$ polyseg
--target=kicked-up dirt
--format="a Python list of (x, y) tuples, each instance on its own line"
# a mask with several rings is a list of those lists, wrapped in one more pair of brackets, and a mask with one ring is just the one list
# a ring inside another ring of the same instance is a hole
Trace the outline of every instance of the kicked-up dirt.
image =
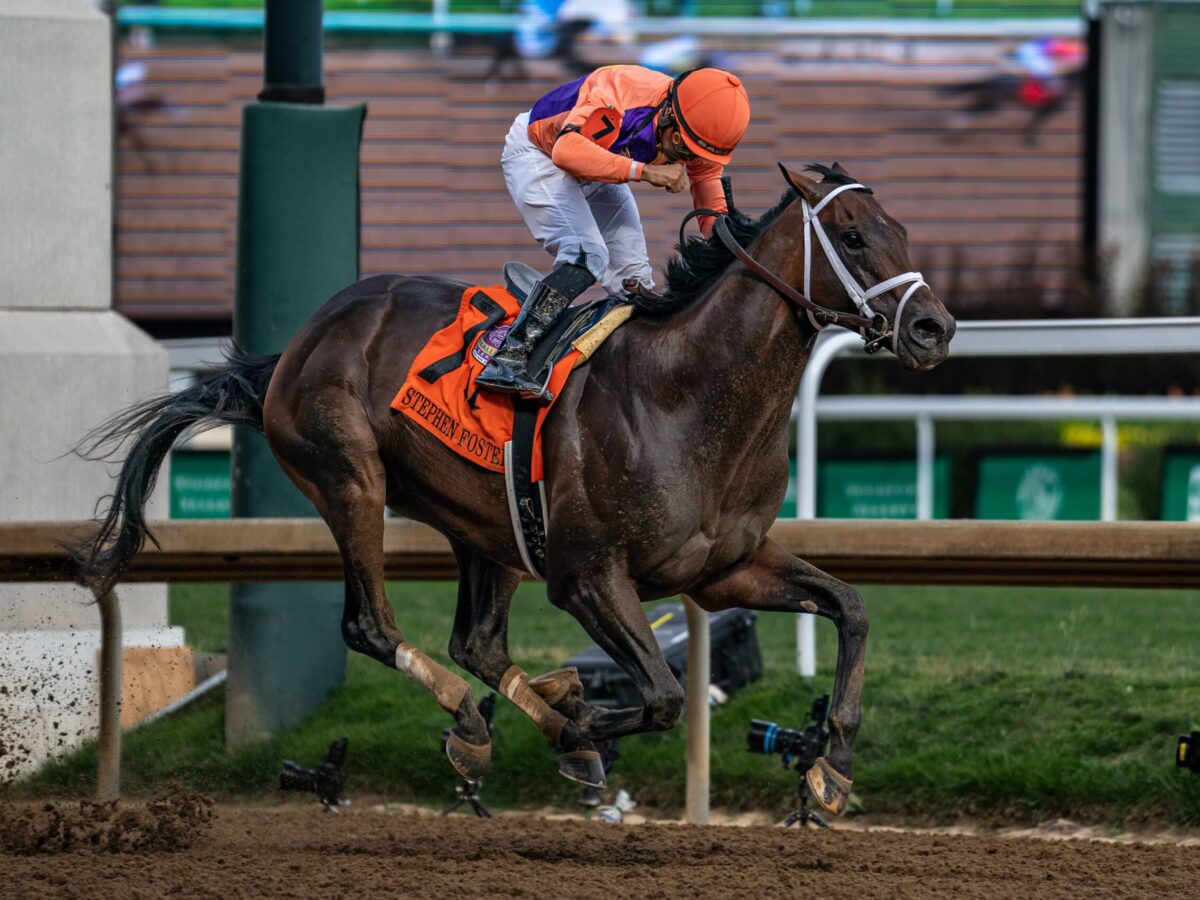
[[(18, 829), (0, 851), (0, 897), (41, 897), (279, 897), (615, 897), (915, 897), (1160, 897), (1193, 895), (1200, 880), (1200, 850), (1180, 845), (878, 832), (652, 824), (635, 825), (504, 816), (489, 820), (388, 814), (354, 807), (330, 815), (314, 806), (218, 807), (212, 820), (203, 800), (180, 793), (171, 807), (131, 804), (99, 817), (101, 838), (89, 840), (88, 822), (75, 822), (77, 837), (62, 841), (63, 826), (20, 831), (22, 814), (45, 814), (44, 804), (8, 809), (3, 827)], [(138, 839), (113, 838), (123, 827), (112, 823), (126, 813)]]
[[(116, 853), (157, 850), (167, 852), (185, 848), (206, 833), (213, 817), (213, 802), (206, 797), (179, 787), (172, 787), (167, 793), (150, 801), (138, 803), (102, 802), (86, 800), (15, 804), (0, 804), (0, 853), (14, 855), (58, 854), (85, 851)], [(0, 896), (5, 892), (0, 880)]]

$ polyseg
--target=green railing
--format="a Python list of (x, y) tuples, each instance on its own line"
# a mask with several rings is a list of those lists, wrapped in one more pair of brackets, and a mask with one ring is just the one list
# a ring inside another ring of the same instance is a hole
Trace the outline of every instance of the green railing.
[[(646, 16), (727, 16), (732, 17), (797, 16), (831, 18), (1070, 18), (1080, 16), (1080, 0), (645, 0), (639, 6)], [(330, 11), (432, 14), (436, 4), (431, 0), (325, 0), (325, 9)], [(519, 12), (519, 0), (449, 0), (442, 10), (455, 14), (510, 15)], [(263, 0), (161, 0), (158, 8), (206, 10), (261, 10)], [(125, 7), (136, 7), (137, 2), (121, 3)], [(235, 21), (229, 27), (240, 27)]]

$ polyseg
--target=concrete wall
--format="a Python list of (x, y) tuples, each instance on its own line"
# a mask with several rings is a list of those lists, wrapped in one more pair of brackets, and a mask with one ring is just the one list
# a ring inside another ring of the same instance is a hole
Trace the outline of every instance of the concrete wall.
[(86, 0), (0, 0), (0, 86), (0, 119), (4, 136), (0, 143), (0, 295), (0, 306), (30, 308), (110, 308), (111, 253), (104, 237), (110, 229), (111, 189), (111, 107), (108, 91), (111, 54), (108, 21)]
[[(153, 340), (111, 309), (112, 158), (111, 41), (109, 23), (90, 0), (0, 0), (0, 269), (0, 518), (7, 520), (89, 518), (98, 499), (112, 490), (110, 465), (84, 462), (68, 452), (84, 433), (136, 399), (166, 389), (167, 355)], [(48, 754), (66, 749), (93, 734), (96, 726), (96, 682), (99, 615), (87, 592), (69, 585), (0, 585), (0, 780), (28, 770)], [(123, 619), (132, 639), (144, 645), (169, 646), (182, 642), (178, 630), (168, 628), (165, 590), (161, 585), (122, 588)], [(165, 515), (165, 499), (158, 497), (150, 505), (151, 516)]]
[(1099, 248), (1107, 261), (1111, 298), (1110, 314), (1131, 315), (1146, 281), (1148, 262), (1148, 148), (1153, 10), (1143, 4), (1109, 4), (1104, 7), (1100, 77), (1099, 194)]

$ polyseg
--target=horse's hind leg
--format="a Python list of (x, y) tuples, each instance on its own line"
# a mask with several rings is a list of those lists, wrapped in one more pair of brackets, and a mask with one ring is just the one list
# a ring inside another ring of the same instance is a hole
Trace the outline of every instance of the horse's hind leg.
[(643, 701), (643, 707), (612, 710), (586, 705), (576, 720), (585, 735), (593, 740), (611, 739), (634, 733), (668, 730), (678, 722), (683, 706), (683, 690), (664, 659), (635, 590), (627, 575), (615, 571), (582, 578), (574, 573), (557, 577), (553, 572), (548, 587), (551, 602), (573, 615), (597, 643), (632, 679)]
[(832, 814), (843, 813), (851, 790), (853, 742), (860, 723), (868, 617), (861, 595), (852, 587), (789, 554), (769, 539), (744, 563), (728, 571), (710, 583), (689, 593), (704, 609), (744, 608), (756, 610), (817, 613), (832, 620), (837, 628), (839, 642), (833, 696), (829, 718), (830, 748), (828, 760), (822, 758), (808, 772), (808, 781), (818, 802)]
[(582, 702), (582, 686), (564, 670), (533, 680), (512, 661), (506, 644), (511, 599), (520, 581), (520, 574), (478, 554), (459, 542), (451, 540), (460, 569), (459, 597), (449, 651), (455, 661), (511, 701), (529, 717), (554, 747), (559, 759), (559, 773), (572, 780), (603, 788), (605, 779), (599, 754), (568, 716), (573, 699)]
[(276, 419), (269, 432), (272, 448), (291, 477), (312, 499), (328, 525), (342, 553), (345, 571), (345, 601), (341, 631), (348, 646), (408, 675), (432, 692), (441, 706), (457, 720), (445, 747), (451, 762), (463, 776), (474, 781), (490, 769), (491, 746), (486, 724), (474, 704), (467, 683), (405, 641), (386, 595), (383, 574), (383, 541), (386, 477), (374, 435), (358, 402), (338, 389), (327, 388), (310, 398), (309, 415), (297, 417), (298, 425)]

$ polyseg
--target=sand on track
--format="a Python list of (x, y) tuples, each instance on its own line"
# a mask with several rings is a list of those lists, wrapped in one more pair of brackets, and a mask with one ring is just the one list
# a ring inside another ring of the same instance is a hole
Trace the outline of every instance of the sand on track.
[(981, 836), (653, 824), (627, 825), (508, 816), (487, 820), (390, 814), (354, 807), (328, 815), (311, 805), (253, 808), (221, 805), (212, 821), (195, 820), (195, 831), (176, 848), (151, 847), (91, 848), (77, 842), (73, 850), (0, 851), (0, 896), (127, 897), (198, 896), (220, 898), (255, 897), (492, 896), (572, 898), (802, 896), (821, 897), (1082, 897), (1181, 896), (1193, 893), (1200, 880), (1200, 850), (1180, 845), (1083, 841), (1048, 841)]

